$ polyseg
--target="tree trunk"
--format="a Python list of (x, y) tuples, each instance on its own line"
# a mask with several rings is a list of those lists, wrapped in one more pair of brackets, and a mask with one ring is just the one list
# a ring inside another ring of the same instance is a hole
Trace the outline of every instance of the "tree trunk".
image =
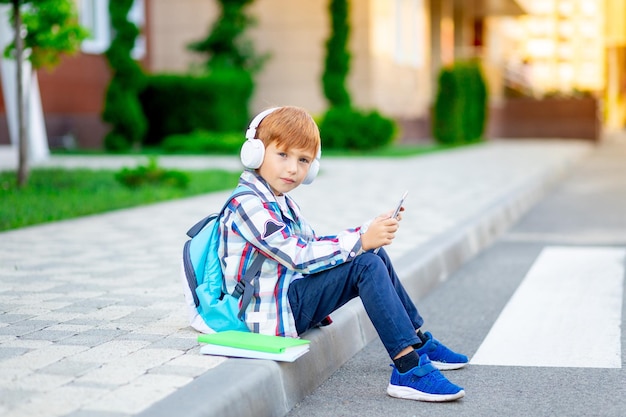
[(20, 10), (20, 0), (13, 0), (13, 10), (15, 30), (15, 55), (17, 71), (17, 104), (18, 126), (19, 155), (18, 162), (17, 183), (18, 187), (22, 187), (26, 185), (28, 178), (28, 144), (26, 127), (23, 84), (23, 49), (22, 26)]

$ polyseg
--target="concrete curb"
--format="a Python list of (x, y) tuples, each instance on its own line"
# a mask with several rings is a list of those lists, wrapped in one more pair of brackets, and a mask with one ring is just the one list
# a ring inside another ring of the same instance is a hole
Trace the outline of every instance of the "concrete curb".
[[(312, 342), (310, 352), (293, 363), (279, 363), (271, 361), (236, 359), (229, 359), (217, 367), (208, 371), (189, 384), (139, 414), (142, 417), (168, 417), (173, 415), (198, 416), (234, 416), (239, 417), (284, 416), (300, 401), (327, 379), (350, 358), (374, 339), (377, 335), (359, 299), (355, 299), (334, 313), (332, 325), (321, 329), (314, 329), (304, 336)], [(564, 164), (550, 171), (529, 179), (478, 214), (468, 219), (450, 231), (420, 246), (395, 262), (396, 268), (407, 290), (414, 299), (418, 300), (447, 279), (453, 272), (500, 236), (535, 204), (545, 193), (568, 173), (572, 165)]]

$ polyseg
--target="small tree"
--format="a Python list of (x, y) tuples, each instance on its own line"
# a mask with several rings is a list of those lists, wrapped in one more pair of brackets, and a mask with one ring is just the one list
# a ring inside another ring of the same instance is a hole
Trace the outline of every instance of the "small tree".
[(353, 107), (351, 98), (346, 83), (350, 68), (351, 55), (348, 49), (348, 44), (350, 32), (349, 17), (349, 0), (329, 0), (329, 11), (331, 23), (331, 32), (326, 43), (326, 54), (324, 71), (322, 77), (322, 85), (324, 94), (330, 106), (322, 118), (320, 125), (320, 131), (326, 148), (334, 148), (361, 150), (378, 148), (387, 145), (393, 141), (397, 127), (394, 121), (385, 117), (375, 110), (365, 111)]
[(329, 8), (331, 20), (331, 33), (326, 43), (327, 55), (326, 53), (324, 72), (322, 78), (323, 89), (325, 96), (331, 105), (335, 107), (349, 107), (351, 103), (350, 95), (345, 85), (349, 70), (351, 57), (347, 48), (350, 29), (348, 21), (348, 0), (330, 0)]
[(251, 40), (245, 36), (245, 31), (256, 24), (256, 20), (244, 12), (245, 7), (251, 4), (254, 0), (218, 0), (222, 12), (213, 25), (209, 33), (205, 39), (189, 44), (188, 48), (192, 51), (205, 55), (207, 59), (205, 66), (208, 71), (226, 69), (243, 70), (252, 74), (259, 72), (269, 55), (258, 55)]
[(131, 148), (133, 144), (140, 144), (147, 129), (147, 122), (140, 104), (139, 95), (143, 88), (145, 81), (145, 75), (138, 63), (131, 56), (139, 30), (136, 25), (129, 21), (127, 16), (133, 4), (133, 0), (112, 0), (108, 3), (112, 26), (115, 32), (115, 37), (105, 54), (112, 72), (112, 77), (106, 93), (104, 109), (102, 114), (103, 120), (111, 125), (111, 131), (105, 136), (105, 145), (107, 149), (119, 151)]
[[(202, 75), (219, 82), (223, 80), (228, 80), (229, 87), (245, 95), (225, 93), (222, 88), (216, 89), (215, 98), (223, 112), (239, 113), (242, 117), (243, 123), (241, 127), (245, 126), (245, 122), (248, 118), (248, 104), (254, 90), (254, 77), (261, 69), (268, 58), (270, 54), (258, 54), (255, 50), (253, 43), (246, 35), (246, 31), (256, 23), (255, 19), (244, 10), (254, 0), (217, 0), (222, 11), (211, 27), (207, 36), (203, 39), (188, 45), (189, 49), (202, 55), (206, 58)], [(210, 129), (220, 131), (219, 127), (215, 124)], [(245, 104), (245, 108), (241, 108), (241, 98)], [(233, 120), (233, 116), (226, 118)]]
[(52, 68), (59, 63), (61, 54), (74, 54), (79, 48), (81, 43), (89, 33), (77, 23), (77, 16), (74, 2), (70, 0), (0, 0), (0, 3), (12, 4), (12, 19), (15, 35), (14, 41), (5, 49), (5, 56), (15, 58), (17, 65), (17, 88), (19, 155), (17, 182), (19, 187), (25, 186), (28, 179), (28, 136), (25, 113), (24, 94), (22, 80), (23, 68), (22, 64), (25, 56), (32, 64), (34, 70), (44, 67)]

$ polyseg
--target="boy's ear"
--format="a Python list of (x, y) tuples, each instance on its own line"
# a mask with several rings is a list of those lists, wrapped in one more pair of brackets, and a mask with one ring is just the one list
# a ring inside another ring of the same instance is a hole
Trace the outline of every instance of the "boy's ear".
[(309, 170), (306, 176), (302, 182), (302, 184), (311, 184), (314, 180), (318, 174), (320, 165), (321, 151), (321, 147), (315, 158), (312, 162), (309, 168)]

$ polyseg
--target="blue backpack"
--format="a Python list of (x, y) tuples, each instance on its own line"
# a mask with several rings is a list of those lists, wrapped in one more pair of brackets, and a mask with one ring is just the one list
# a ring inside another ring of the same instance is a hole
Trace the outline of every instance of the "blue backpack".
[[(251, 266), (240, 280), (232, 294), (228, 294), (218, 255), (219, 233), (219, 220), (225, 209), (232, 199), (245, 194), (254, 194), (249, 188), (239, 185), (224, 205), (219, 213), (210, 215), (200, 221), (190, 228), (186, 235), (190, 238), (185, 244), (183, 250), (183, 262), (184, 290), (191, 326), (202, 333), (210, 333), (228, 330), (250, 331), (243, 320), (243, 315), (252, 297), (254, 286), (254, 281), (258, 276), (265, 257), (261, 253), (257, 255)], [(239, 300), (243, 295), (242, 304), (239, 309)]]

